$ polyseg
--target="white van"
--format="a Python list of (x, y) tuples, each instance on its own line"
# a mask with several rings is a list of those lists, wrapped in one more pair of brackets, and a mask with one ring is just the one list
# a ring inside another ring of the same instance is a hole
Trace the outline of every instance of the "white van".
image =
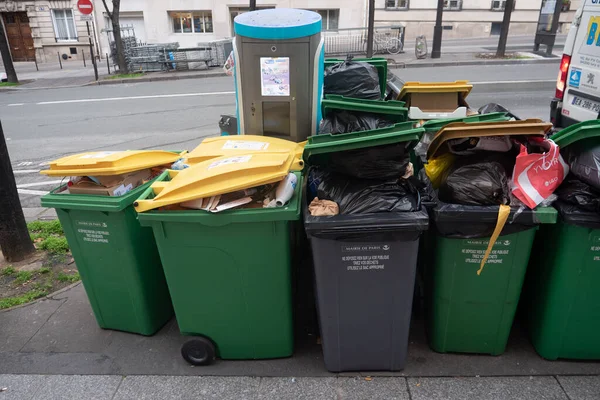
[(560, 65), (556, 88), (555, 97), (551, 103), (551, 120), (556, 127), (563, 128), (581, 121), (598, 119), (600, 112), (600, 0), (585, 0), (584, 4), (576, 13), (565, 43), (564, 52)]

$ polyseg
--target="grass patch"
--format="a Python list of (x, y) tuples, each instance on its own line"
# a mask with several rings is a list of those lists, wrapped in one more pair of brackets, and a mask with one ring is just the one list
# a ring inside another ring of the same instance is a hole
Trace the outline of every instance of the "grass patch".
[(73, 274), (67, 274), (63, 272), (61, 272), (57, 275), (56, 279), (61, 282), (65, 282), (72, 283), (76, 282), (80, 280), (80, 276), (78, 272), (76, 272)]
[(138, 78), (144, 76), (144, 73), (142, 72), (137, 72), (135, 73), (130, 73), (113, 75), (106, 78), (107, 79), (121, 79), (134, 78)]
[(41, 297), (48, 296), (48, 291), (39, 289), (34, 289), (22, 295), (18, 296), (5, 298), (0, 300), (0, 309), (4, 309), (16, 306), (30, 302)]
[(47, 251), (51, 254), (63, 254), (68, 252), (69, 248), (65, 237), (64, 236), (64, 232), (58, 220), (51, 221), (36, 221), (28, 223), (28, 228), (31, 238), (35, 243), (38, 249)]
[(43, 267), (38, 270), (38, 272), (41, 274), (47, 274), (51, 272), (51, 269), (48, 267)]
[(18, 86), (19, 84), (20, 83), (6, 82), (0, 82), (0, 87), (9, 87)]
[(31, 287), (35, 290), (39, 290), (46, 291), (51, 290), (53, 286), (51, 282), (49, 281), (47, 281), (43, 283), (36, 283)]
[(18, 271), (20, 272), (16, 273), (15, 278), (13, 282), (14, 284), (19, 285), (23, 284), (33, 278), (33, 273), (29, 271)]
[(57, 219), (52, 221), (34, 221), (27, 224), (28, 229), (30, 234), (34, 234), (39, 235), (44, 238), (53, 235), (64, 235), (64, 232), (60, 223)]
[(6, 276), (13, 275), (16, 271), (14, 267), (10, 266), (9, 266), (0, 271), (0, 275)]
[(37, 248), (41, 250), (45, 250), (52, 254), (63, 254), (68, 252), (69, 250), (68, 244), (66, 238), (62, 237), (57, 237), (51, 236), (42, 241), (37, 244)]

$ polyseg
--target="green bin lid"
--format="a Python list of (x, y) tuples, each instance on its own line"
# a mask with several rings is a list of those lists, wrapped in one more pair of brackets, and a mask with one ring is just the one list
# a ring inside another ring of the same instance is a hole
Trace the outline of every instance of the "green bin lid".
[(327, 95), (322, 102), (322, 112), (324, 117), (332, 110), (341, 110), (382, 114), (388, 119), (398, 122), (403, 122), (408, 120), (408, 110), (405, 106), (405, 103), (401, 101), (390, 101), (372, 100), (351, 98), (338, 95)]
[(587, 139), (600, 137), (600, 120), (588, 120), (573, 125), (565, 129), (552, 136), (551, 138), (560, 148), (564, 148), (576, 142)]
[[(384, 98), (385, 96), (387, 85), (387, 58), (375, 57), (377, 58), (353, 58), (352, 61), (357, 62), (366, 62), (372, 65), (377, 68), (378, 73), (379, 77), (379, 81), (381, 92), (381, 97)], [(332, 67), (330, 66), (346, 61), (343, 59), (325, 59), (324, 62), (324, 68)]]
[(442, 119), (430, 120), (424, 123), (422, 126), (427, 132), (436, 132), (443, 128), (446, 125), (456, 122), (472, 123), (483, 122), (489, 122), (506, 121), (512, 119), (504, 112), (494, 112), (496, 113), (483, 114), (470, 116), (465, 118), (456, 118)]
[(405, 142), (410, 142), (410, 148), (414, 147), (418, 142), (425, 131), (423, 128), (414, 128), (414, 123), (409, 121), (380, 129), (333, 135), (329, 134), (316, 135), (309, 138), (304, 150), (303, 157), (306, 163), (315, 156), (323, 155), (338, 152)]

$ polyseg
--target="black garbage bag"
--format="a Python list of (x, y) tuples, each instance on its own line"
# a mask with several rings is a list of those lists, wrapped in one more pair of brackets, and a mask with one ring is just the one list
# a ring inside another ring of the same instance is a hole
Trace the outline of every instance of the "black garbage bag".
[(499, 112), (503, 112), (507, 113), (508, 116), (515, 119), (516, 120), (521, 120), (520, 118), (511, 112), (506, 108), (496, 103), (488, 103), (478, 109), (478, 113), (481, 114), (487, 114)]
[(339, 134), (383, 128), (394, 125), (394, 122), (381, 117), (382, 116), (372, 113), (350, 112), (343, 110), (331, 112), (321, 121), (319, 129), (319, 134)]
[(352, 179), (340, 174), (327, 172), (322, 174), (317, 193), (318, 198), (337, 202), (341, 215), (356, 214), (364, 214), (390, 212), (403, 212), (418, 211), (420, 207), (418, 199), (419, 195), (417, 190), (410, 182), (403, 180), (374, 180)]
[(420, 200), (422, 205), (426, 207), (431, 207), (438, 203), (438, 196), (431, 182), (426, 173), (424, 168), (419, 171), (418, 175), (408, 178), (408, 179), (417, 189), (420, 195)]
[(324, 95), (333, 94), (349, 97), (376, 100), (381, 99), (381, 94), (378, 71), (374, 66), (365, 62), (356, 62), (352, 61), (352, 57), (349, 56), (346, 61), (333, 65), (325, 70), (324, 79)]
[(468, 163), (450, 168), (447, 173), (443, 178), (439, 190), (439, 199), (444, 202), (449, 203), (467, 205), (494, 205), (509, 204), (510, 192), (508, 185), (509, 180), (505, 168), (499, 161), (477, 161), (472, 163)]
[(580, 209), (591, 212), (600, 212), (600, 192), (589, 185), (573, 177), (569, 177), (566, 181), (563, 182), (555, 192), (561, 202), (576, 206)]
[(396, 144), (377, 146), (354, 150), (332, 153), (328, 162), (328, 168), (332, 171), (354, 178), (365, 179), (377, 179), (381, 180), (392, 179), (398, 179), (405, 175), (409, 162), (410, 155), (407, 146), (410, 142), (404, 142)]
[(568, 224), (595, 229), (600, 229), (600, 214), (596, 211), (589, 211), (577, 205), (559, 199), (552, 205), (558, 212), (562, 220)]
[(583, 140), (584, 141), (577, 142), (564, 149), (563, 154), (570, 168), (570, 173), (582, 181), (600, 191), (600, 144), (591, 145), (589, 141)]
[[(495, 230), (498, 219), (499, 205), (478, 206), (468, 205), (446, 204), (441, 202), (431, 210), (431, 216), (436, 230), (439, 235), (450, 238), (490, 238)], [(511, 207), (511, 212), (506, 223), (503, 228), (500, 235), (502, 236), (520, 232), (527, 230), (539, 225), (539, 221), (534, 211), (529, 209), (522, 210), (517, 207)]]

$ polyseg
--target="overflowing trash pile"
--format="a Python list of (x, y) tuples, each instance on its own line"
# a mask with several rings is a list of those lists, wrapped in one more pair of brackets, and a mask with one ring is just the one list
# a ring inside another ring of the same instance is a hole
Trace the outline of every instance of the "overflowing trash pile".
[(181, 156), (177, 153), (151, 150), (149, 151), (113, 151), (91, 152), (64, 157), (51, 163), (49, 169), (40, 172), (45, 175), (66, 178), (66, 184), (57, 189), (56, 193), (89, 195), (117, 197), (122, 196), (151, 181), (168, 169)]
[(301, 160), (304, 143), (298, 144), (280, 139), (246, 135), (240, 140), (226, 136), (205, 139), (196, 149), (177, 160), (171, 167), (170, 171), (162, 174), (156, 181), (154, 197), (140, 200), (135, 204), (138, 212), (154, 209), (171, 210), (197, 209), (216, 213), (232, 209), (247, 209), (284, 207), (295, 193), (298, 185), (298, 175), (293, 171), (301, 171), (303, 164)]
[[(467, 81), (401, 83), (388, 75), (386, 59), (326, 60), (324, 74), (317, 134), (300, 143), (261, 135), (206, 137), (192, 152), (134, 151), (85, 153), (56, 160), (44, 174), (69, 178), (66, 184), (43, 199), (43, 204), (57, 208), (65, 231), (81, 270), (105, 267), (94, 245), (102, 242), (114, 265), (135, 270), (134, 277), (154, 260), (151, 282), (162, 282), (163, 297), (172, 299), (156, 319), (151, 306), (140, 312), (129, 298), (155, 289), (143, 279), (134, 279), (123, 288), (123, 310), (158, 322), (132, 326), (122, 317), (106, 323), (102, 318), (112, 313), (90, 297), (101, 327), (153, 335), (174, 311), (182, 334), (193, 336), (182, 348), (182, 356), (193, 365), (206, 365), (214, 359), (252, 359), (286, 357), (293, 354), (293, 276), (308, 272), (314, 297), (325, 366), (330, 371), (400, 370), (405, 367), (415, 281), (424, 299), (429, 346), (435, 351), (501, 355), (506, 347), (522, 292), (532, 310), (527, 321), (534, 345), (542, 324), (542, 301), (547, 308), (569, 296), (562, 292), (553, 300), (548, 296), (564, 281), (550, 277), (569, 260), (571, 253), (555, 243), (549, 252), (542, 246), (574, 236), (571, 246), (581, 245), (579, 265), (600, 260), (600, 135), (600, 122), (589, 121), (552, 135), (552, 125), (537, 119), (526, 119), (493, 102), (475, 110), (466, 100), (473, 86)], [(236, 131), (237, 118), (224, 116), (219, 125), (224, 135)], [(94, 274), (83, 272), (86, 289), (96, 286)], [(313, 269), (296, 263), (307, 263), (311, 255)], [(124, 229), (133, 234), (118, 236)], [(127, 247), (133, 255), (121, 253)], [(579, 350), (567, 354), (578, 357)]]

